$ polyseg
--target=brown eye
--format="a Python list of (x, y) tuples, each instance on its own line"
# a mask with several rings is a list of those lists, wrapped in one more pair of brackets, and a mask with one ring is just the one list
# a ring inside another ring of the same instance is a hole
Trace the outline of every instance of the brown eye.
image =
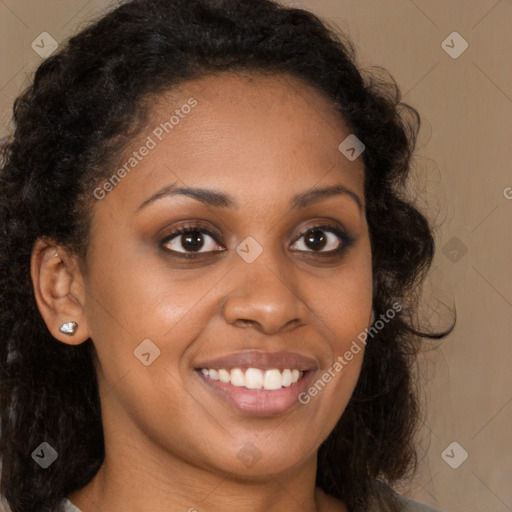
[(340, 252), (353, 241), (347, 234), (335, 227), (327, 225), (328, 226), (317, 226), (309, 229), (301, 234), (294, 244), (297, 244), (300, 240), (304, 239), (304, 245), (307, 249), (298, 249), (299, 251), (325, 253), (330, 254)]
[(199, 251), (204, 245), (204, 238), (201, 232), (197, 231), (193, 231), (186, 234), (180, 235), (179, 240), (181, 237), (181, 245), (185, 250), (190, 251)]
[(216, 246), (219, 246), (216, 241), (214, 235), (204, 228), (191, 226), (189, 227), (182, 227), (165, 237), (161, 244), (167, 251), (183, 254), (195, 253), (200, 254), (217, 251)]
[(307, 246), (313, 250), (322, 250), (327, 243), (327, 236), (325, 236), (324, 232), (320, 230), (316, 230), (309, 232), (305, 238), (305, 242)]

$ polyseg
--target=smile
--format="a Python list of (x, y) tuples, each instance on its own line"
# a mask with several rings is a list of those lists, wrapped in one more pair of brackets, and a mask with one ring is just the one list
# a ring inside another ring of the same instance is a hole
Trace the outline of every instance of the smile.
[(269, 416), (281, 414), (295, 408), (298, 404), (302, 407), (298, 398), (318, 372), (319, 365), (315, 359), (309, 355), (286, 351), (272, 352), (250, 349), (223, 355), (212, 359), (199, 361), (194, 364), (194, 373), (206, 388), (212, 398), (217, 399), (244, 414), (264, 416)]
[(211, 369), (203, 368), (199, 371), (207, 378), (212, 380), (230, 384), (237, 387), (244, 387), (251, 390), (276, 390), (289, 387), (303, 376), (305, 372), (297, 369), (288, 369), (280, 370), (275, 368), (264, 370), (257, 368), (248, 368), (244, 371), (242, 368), (224, 369)]

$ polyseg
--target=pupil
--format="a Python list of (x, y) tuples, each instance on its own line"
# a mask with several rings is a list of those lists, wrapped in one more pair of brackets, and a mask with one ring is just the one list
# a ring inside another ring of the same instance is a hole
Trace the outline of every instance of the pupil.
[[(313, 230), (306, 238), (306, 244), (312, 249), (321, 249), (325, 246), (326, 238), (322, 230)], [(320, 242), (320, 245), (317, 243)]]
[(187, 250), (197, 250), (202, 248), (204, 241), (202, 236), (199, 231), (194, 231), (183, 235), (182, 244), (183, 248)]

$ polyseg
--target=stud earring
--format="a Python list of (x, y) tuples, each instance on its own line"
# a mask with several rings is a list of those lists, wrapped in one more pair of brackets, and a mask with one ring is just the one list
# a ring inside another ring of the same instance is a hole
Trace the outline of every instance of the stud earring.
[(59, 329), (60, 332), (64, 334), (69, 335), (71, 336), (75, 334), (78, 327), (78, 324), (75, 322), (70, 322), (63, 324)]

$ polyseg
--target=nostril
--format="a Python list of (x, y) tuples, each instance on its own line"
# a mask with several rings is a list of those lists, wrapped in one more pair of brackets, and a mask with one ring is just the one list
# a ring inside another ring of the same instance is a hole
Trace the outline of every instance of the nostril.
[(254, 320), (244, 319), (239, 319), (235, 322), (241, 325), (239, 326), (252, 326), (256, 323), (255, 322)]

